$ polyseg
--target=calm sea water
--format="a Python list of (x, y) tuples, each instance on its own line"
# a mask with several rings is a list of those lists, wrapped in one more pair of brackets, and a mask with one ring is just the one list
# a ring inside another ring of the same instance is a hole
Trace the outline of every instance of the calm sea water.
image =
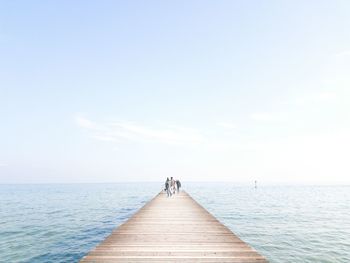
[[(350, 187), (324, 186), (267, 186), (256, 188), (231, 184), (184, 183), (185, 189), (199, 202), (239, 236), (272, 262), (350, 262)], [(162, 184), (152, 183), (129, 184), (14, 185), (0, 185), (0, 262), (77, 262), (91, 249), (102, 240), (117, 226), (126, 220), (160, 190)]]

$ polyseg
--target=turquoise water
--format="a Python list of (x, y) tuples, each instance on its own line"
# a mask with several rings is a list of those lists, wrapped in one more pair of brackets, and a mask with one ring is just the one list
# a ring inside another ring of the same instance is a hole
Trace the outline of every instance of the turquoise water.
[[(324, 186), (267, 186), (256, 189), (250, 187), (231, 184), (184, 183), (186, 190), (199, 202), (239, 236), (272, 262), (350, 262), (350, 187)], [(90, 184), (34, 185), (0, 185), (0, 262), (76, 262), (110, 233), (112, 229), (126, 220), (160, 190), (162, 184), (152, 183), (133, 184)]]
[(0, 185), (0, 262), (76, 262), (111, 232), (113, 228), (124, 221), (159, 191), (159, 185), (155, 184), (141, 183), (143, 184), (99, 184), (35, 185)]

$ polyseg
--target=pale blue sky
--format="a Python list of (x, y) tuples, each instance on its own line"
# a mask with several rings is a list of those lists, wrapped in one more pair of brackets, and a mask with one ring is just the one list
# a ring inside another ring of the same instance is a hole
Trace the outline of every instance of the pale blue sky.
[(168, 175), (187, 180), (219, 180), (242, 181), (321, 183), (350, 183), (350, 169), (348, 161), (350, 145), (350, 1), (204, 1), (1, 1), (0, 18), (0, 183), (59, 182), (104, 182), (149, 180), (158, 182)]

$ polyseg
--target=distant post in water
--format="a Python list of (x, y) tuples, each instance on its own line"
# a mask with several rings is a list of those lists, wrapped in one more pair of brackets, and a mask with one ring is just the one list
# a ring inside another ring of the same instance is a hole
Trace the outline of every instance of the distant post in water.
[(253, 188), (257, 189), (257, 181), (255, 179), (255, 187)]

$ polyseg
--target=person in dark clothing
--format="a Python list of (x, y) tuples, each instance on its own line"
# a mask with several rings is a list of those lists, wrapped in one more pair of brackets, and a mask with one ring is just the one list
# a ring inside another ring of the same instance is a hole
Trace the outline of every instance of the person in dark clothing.
[(181, 182), (178, 180), (176, 180), (177, 191), (179, 194), (181, 186)]
[(171, 191), (170, 187), (171, 189), (171, 180), (168, 178), (167, 177), (165, 184), (165, 190), (166, 192), (168, 197), (170, 197), (172, 195)]
[(168, 176), (167, 178), (164, 185), (164, 191), (168, 190), (167, 189), (167, 185), (169, 184), (167, 184), (169, 179)]

